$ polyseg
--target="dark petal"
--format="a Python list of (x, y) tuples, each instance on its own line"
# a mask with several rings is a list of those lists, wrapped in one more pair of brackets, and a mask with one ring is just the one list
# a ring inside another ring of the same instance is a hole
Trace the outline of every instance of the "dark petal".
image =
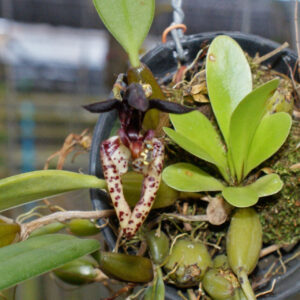
[(149, 106), (149, 101), (146, 97), (143, 89), (141, 85), (136, 83), (131, 83), (127, 89), (126, 93), (125, 98), (127, 98), (127, 101), (130, 106), (140, 111), (144, 112), (148, 110)]
[(177, 114), (182, 114), (190, 112), (196, 109), (196, 108), (189, 107), (176, 103), (162, 100), (158, 99), (150, 99), (149, 102), (149, 109), (155, 108), (163, 112), (165, 112)]
[(114, 99), (108, 99), (108, 100), (87, 105), (84, 105), (83, 108), (93, 113), (107, 112), (113, 109), (118, 109), (121, 107), (122, 103), (120, 100)]

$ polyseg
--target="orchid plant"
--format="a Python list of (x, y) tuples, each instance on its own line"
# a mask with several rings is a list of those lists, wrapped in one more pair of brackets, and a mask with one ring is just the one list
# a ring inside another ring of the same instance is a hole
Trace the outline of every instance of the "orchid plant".
[[(207, 55), (206, 68), (207, 84), (211, 104), (221, 135), (212, 123), (199, 111), (166, 100), (151, 72), (142, 65), (139, 59), (139, 50), (148, 32), (153, 19), (155, 0), (93, 0), (100, 17), (108, 29), (120, 43), (128, 54), (132, 68), (118, 84), (118, 91), (114, 98), (84, 106), (88, 111), (95, 113), (106, 112), (114, 109), (118, 111), (121, 126), (117, 134), (104, 141), (101, 145), (100, 154), (103, 167), (105, 180), (93, 176), (59, 170), (43, 170), (12, 176), (0, 180), (0, 210), (5, 210), (43, 198), (79, 189), (90, 188), (106, 189), (110, 195), (119, 221), (122, 234), (128, 239), (132, 238), (145, 220), (151, 209), (162, 178), (171, 187), (185, 192), (221, 191), (225, 199), (233, 206), (244, 207), (254, 205), (258, 198), (276, 193), (282, 188), (282, 182), (277, 174), (269, 174), (261, 177), (249, 176), (250, 172), (271, 156), (281, 147), (288, 135), (291, 125), (291, 117), (285, 112), (268, 113), (267, 109), (268, 101), (277, 88), (278, 80), (273, 80), (253, 90), (250, 69), (242, 50), (236, 42), (227, 36), (219, 36), (212, 42)], [(147, 288), (152, 299), (164, 299), (163, 275), (160, 269), (161, 261), (155, 259), (155, 250), (151, 254), (157, 270), (154, 275), (152, 262), (149, 258), (117, 253), (99, 252), (100, 244), (96, 239), (82, 239), (66, 234), (53, 234), (64, 228), (81, 234), (82, 230), (71, 230), (84, 223), (69, 222), (73, 218), (97, 219), (114, 215), (113, 209), (104, 211), (80, 212), (62, 211), (23, 223), (0, 216), (0, 290), (8, 289), (25, 280), (64, 266), (63, 272), (76, 266), (77, 270), (83, 265), (93, 266), (92, 282), (99, 280), (99, 269), (110, 276), (129, 282), (146, 283), (154, 279), (154, 283)], [(164, 154), (164, 140), (155, 136), (155, 131), (158, 111), (171, 113), (170, 118), (174, 128), (164, 128), (166, 134), (182, 148), (217, 168), (224, 180), (207, 173), (192, 164), (180, 163), (169, 166), (163, 170)], [(140, 199), (132, 212), (124, 196), (121, 176), (127, 172), (129, 168), (144, 175)], [(94, 253), (95, 262), (84, 258), (80, 261), (75, 259)], [(167, 241), (163, 241), (161, 249), (167, 255), (169, 251)], [(29, 235), (36, 229), (43, 229), (33, 237)], [(147, 239), (157, 240), (155, 234)], [(156, 296), (160, 284), (160, 298)], [(158, 249), (154, 243), (152, 249)], [(55, 220), (59, 224), (52, 224)]]
[(211, 191), (221, 191), (224, 198), (232, 205), (238, 207), (247, 207), (256, 204), (259, 198), (274, 194), (281, 190), (283, 184), (278, 175), (273, 173), (257, 178), (257, 176), (247, 177), (250, 172), (275, 153), (283, 144), (289, 133), (292, 122), (290, 115), (284, 112), (269, 113), (267, 109), (268, 102), (276, 90), (279, 80), (274, 79), (252, 90), (252, 78), (250, 68), (242, 49), (234, 40), (227, 36), (218, 36), (211, 44), (208, 51), (206, 61), (206, 79), (210, 101), (217, 124), (222, 136), (220, 136), (213, 123), (208, 120), (201, 112), (196, 111), (180, 116), (171, 115), (170, 119), (175, 129), (164, 128), (165, 133), (182, 148), (201, 159), (215, 166), (223, 177), (223, 181), (205, 172), (194, 165), (182, 162), (169, 166), (163, 170), (163, 179), (167, 185), (180, 191), (192, 192)]

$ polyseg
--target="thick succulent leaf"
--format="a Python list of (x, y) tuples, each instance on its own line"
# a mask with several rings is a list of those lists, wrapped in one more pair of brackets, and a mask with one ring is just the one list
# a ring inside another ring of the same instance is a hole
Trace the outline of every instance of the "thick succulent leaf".
[(243, 170), (252, 140), (261, 120), (266, 112), (267, 100), (274, 94), (279, 82), (277, 78), (259, 87), (250, 93), (242, 100), (234, 111), (231, 118), (229, 136), (229, 147), (231, 156), (237, 177), (239, 181), (244, 177)]
[(36, 200), (70, 191), (87, 188), (105, 188), (106, 186), (105, 181), (94, 176), (59, 170), (45, 170), (41, 171), (35, 171), (8, 177), (0, 180), (0, 210), (3, 210)]
[(165, 168), (162, 174), (163, 181), (168, 185), (173, 188), (180, 191), (189, 192), (214, 191), (219, 191), (224, 188), (223, 184), (218, 180), (212, 176), (202, 170), (198, 168), (193, 165), (186, 163), (179, 163), (172, 165)]
[(253, 183), (251, 184), (252, 188), (256, 191), (259, 197), (263, 197), (275, 194), (281, 190), (283, 186), (283, 183), (280, 178), (278, 174), (268, 174), (258, 179)]
[(215, 160), (211, 157), (210, 153), (208, 153), (201, 147), (200, 147), (184, 135), (170, 128), (164, 127), (164, 132), (176, 143), (182, 148), (192, 154), (208, 162), (212, 163), (216, 165), (217, 164)]
[(0, 290), (8, 288), (28, 279), (42, 274), (57, 268), (77, 258), (95, 251), (100, 248), (99, 242), (95, 240), (83, 239), (79, 239), (68, 235), (52, 234), (50, 235), (38, 236), (22, 242), (5, 247), (0, 249)]
[(233, 206), (238, 207), (248, 207), (252, 206), (256, 204), (259, 198), (259, 196), (256, 190), (250, 185), (246, 186), (238, 187), (225, 187), (222, 192), (222, 194), (226, 201)]
[(252, 141), (250, 147), (249, 153), (246, 162), (244, 172), (245, 176), (254, 168), (273, 155), (282, 146), (286, 139), (289, 133), (291, 127), (292, 121), (289, 114), (281, 112), (270, 115), (266, 115), (262, 120), (256, 131)]
[(131, 62), (134, 67), (139, 66), (138, 52), (151, 26), (154, 14), (155, 4), (155, 0), (102, 0), (93, 0), (96, 9), (103, 23), (115, 38), (122, 46), (128, 54)]
[(225, 150), (218, 134), (209, 120), (199, 111), (194, 111), (187, 114), (179, 115), (170, 114), (170, 119), (176, 131), (176, 133), (170, 129), (164, 128), (165, 132), (181, 147), (187, 151), (198, 157), (214, 164), (221, 170), (222, 174), (226, 172), (227, 168), (226, 155)]
[(222, 193), (227, 202), (236, 207), (247, 207), (255, 205), (260, 197), (264, 197), (267, 196), (272, 195), (278, 192), (282, 189), (283, 183), (280, 178), (277, 174), (268, 174), (258, 179), (253, 183), (249, 185), (240, 187), (227, 187), (223, 189)]
[(221, 35), (215, 38), (209, 48), (206, 61), (206, 77), (210, 101), (215, 115), (226, 142), (228, 142), (229, 132), (229, 126), (232, 113), (239, 103), (252, 89), (252, 80), (250, 68), (242, 49), (240, 47), (231, 37)]

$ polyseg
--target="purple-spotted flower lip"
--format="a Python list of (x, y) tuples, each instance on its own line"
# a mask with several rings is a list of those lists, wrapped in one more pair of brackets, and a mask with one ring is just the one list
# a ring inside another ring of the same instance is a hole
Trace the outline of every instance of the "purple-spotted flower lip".
[(195, 109), (193, 108), (187, 107), (180, 104), (159, 99), (148, 99), (145, 94), (143, 87), (137, 83), (131, 83), (125, 90), (121, 92), (122, 100), (116, 99), (115, 98), (83, 106), (87, 110), (93, 113), (107, 112), (114, 109), (118, 110), (121, 127), (119, 133), (122, 143), (130, 149), (134, 158), (138, 156), (142, 149), (144, 141), (149, 136), (154, 135), (148, 131), (144, 134), (142, 134), (142, 125), (146, 112), (151, 109), (157, 109), (163, 112), (169, 113), (180, 114), (187, 113)]

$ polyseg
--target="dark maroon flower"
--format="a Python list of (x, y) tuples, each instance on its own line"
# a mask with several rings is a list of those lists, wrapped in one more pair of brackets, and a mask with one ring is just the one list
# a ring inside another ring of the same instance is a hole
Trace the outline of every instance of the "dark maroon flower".
[(84, 106), (84, 108), (93, 113), (97, 113), (106, 112), (114, 109), (118, 110), (121, 127), (119, 134), (122, 143), (130, 149), (133, 157), (137, 158), (141, 152), (144, 140), (152, 138), (154, 133), (150, 131), (148, 131), (141, 136), (143, 120), (147, 111), (154, 108), (163, 112), (181, 114), (192, 111), (194, 109), (176, 103), (158, 99), (147, 99), (142, 86), (136, 83), (133, 83), (128, 86), (126, 90), (122, 92), (122, 101), (117, 99), (109, 99), (103, 102), (99, 102)]
[[(164, 157), (164, 145), (160, 140), (154, 137), (154, 130), (149, 130), (143, 133), (142, 128), (143, 120), (147, 111), (154, 108), (164, 112), (179, 114), (190, 112), (192, 109), (179, 104), (158, 99), (147, 99), (143, 88), (140, 84), (132, 83), (125, 90), (121, 92), (122, 100), (112, 99), (84, 106), (89, 111), (95, 113), (106, 112), (114, 109), (118, 110), (121, 127), (117, 136), (113, 136), (101, 144), (100, 153), (104, 174), (109, 192), (121, 226), (122, 232), (127, 238), (132, 238), (147, 216), (150, 211), (156, 195), (160, 183)], [(144, 178), (140, 199), (132, 212), (124, 197), (121, 176), (121, 175), (127, 172), (130, 160), (133, 168), (136, 172), (143, 173)]]

